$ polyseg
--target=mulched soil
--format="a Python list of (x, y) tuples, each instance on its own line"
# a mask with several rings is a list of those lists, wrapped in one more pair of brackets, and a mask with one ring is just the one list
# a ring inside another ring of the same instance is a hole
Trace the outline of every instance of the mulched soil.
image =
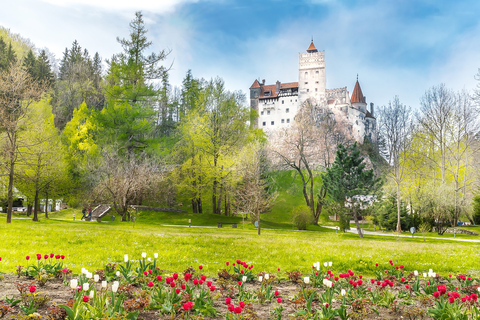
[[(37, 294), (48, 296), (48, 302), (37, 310), (42, 317), (39, 319), (49, 319), (50, 308), (55, 304), (63, 304), (68, 300), (72, 298), (72, 291), (69, 287), (64, 285), (62, 280), (58, 279), (50, 280), (43, 286), (36, 284), (37, 288)], [(433, 296), (432, 299), (428, 298), (421, 304), (417, 299), (413, 305), (401, 307), (395, 312), (390, 309), (376, 306), (379, 314), (368, 308), (366, 310), (366, 314), (351, 317), (351, 319), (409, 319), (408, 313), (417, 308), (426, 313), (427, 306), (433, 306)], [(274, 289), (279, 291), (283, 300), (281, 305), (285, 308), (282, 313), (283, 319), (295, 319), (294, 315), (296, 306), (301, 307), (302, 303), (295, 303), (295, 297), (298, 297), (300, 285), (285, 281), (274, 285)], [(18, 284), (31, 286), (32, 280), (23, 276), (19, 277), (11, 274), (1, 275), (0, 286), (0, 306), (4, 303), (6, 303), (5, 298), (14, 296), (20, 299), (20, 294), (17, 288)], [(271, 302), (266, 302), (262, 304), (256, 302), (252, 305), (248, 305), (244, 311), (245, 315), (250, 314), (249, 319), (273, 319), (271, 312), (279, 304)], [(204, 317), (203, 319), (224, 319), (227, 312), (227, 307), (224, 302), (225, 298), (224, 292), (220, 289), (220, 285), (216, 284), (216, 279), (211, 279), (218, 288), (218, 299), (215, 300), (214, 306), (219, 312), (219, 316), (215, 318)], [(140, 312), (138, 319), (172, 319), (172, 317), (160, 315), (157, 310), (145, 310)], [(23, 319), (21, 310), (16, 306), (12, 312), (3, 319)], [(247, 291), (253, 291), (258, 290), (260, 284), (256, 282), (252, 284), (247, 284)], [(340, 301), (335, 301), (332, 307), (336, 308), (341, 305)], [(401, 287), (395, 288), (389, 290), (399, 290)], [(238, 301), (233, 300), (232, 303), (235, 302), (238, 306)], [(180, 315), (175, 319), (181, 319)]]

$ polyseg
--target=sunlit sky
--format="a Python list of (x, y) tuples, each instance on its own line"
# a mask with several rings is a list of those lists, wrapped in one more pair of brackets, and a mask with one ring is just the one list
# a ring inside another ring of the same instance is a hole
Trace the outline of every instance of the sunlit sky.
[(97, 51), (105, 59), (122, 50), (115, 37), (128, 37), (128, 25), (138, 10), (143, 12), (154, 50), (172, 49), (166, 65), (173, 64), (170, 74), (171, 85), (180, 86), (187, 70), (191, 69), (195, 77), (203, 78), (222, 77), (230, 90), (241, 90), (246, 93), (255, 79), (265, 79), (267, 83), (298, 81), (298, 53), (306, 51), (312, 37), (317, 48), (325, 51), (327, 79), (327, 88), (347, 87), (352, 93), (357, 74), (367, 102), (384, 105), (396, 95), (406, 104), (416, 108), (423, 93), (432, 86), (442, 83), (455, 90), (472, 90), (478, 83), (474, 77), (480, 66), (480, 1), (364, 0), (337, 1), (333, 0), (206, 0), (107, 1), (97, 0), (18, 0), (1, 2), (0, 25), (31, 40), (38, 48), (48, 48), (59, 60), (66, 47), (70, 47), (75, 39), (92, 54)]

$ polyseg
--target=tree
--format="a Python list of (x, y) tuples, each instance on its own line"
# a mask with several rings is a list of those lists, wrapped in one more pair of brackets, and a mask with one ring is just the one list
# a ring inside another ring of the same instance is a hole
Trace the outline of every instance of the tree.
[(265, 150), (259, 141), (255, 141), (245, 146), (239, 158), (239, 163), (236, 171), (242, 175), (240, 186), (237, 190), (236, 194), (237, 206), (242, 212), (249, 213), (252, 221), (257, 221), (258, 236), (261, 232), (260, 215), (269, 211), (273, 205), (276, 199), (278, 194), (269, 188), (269, 186), (265, 178), (266, 170), (265, 166), (266, 158)]
[(122, 221), (130, 221), (129, 208), (133, 205), (140, 205), (142, 200), (150, 194), (155, 183), (164, 178), (165, 171), (163, 165), (153, 159), (147, 157), (145, 153), (139, 155), (131, 154), (124, 156), (120, 155), (118, 150), (104, 150), (102, 157), (99, 162), (91, 164), (91, 168), (90, 183), (95, 187), (94, 192), (94, 198), (98, 201), (106, 203), (112, 203), (115, 210), (122, 217)]
[(412, 136), (412, 113), (410, 108), (402, 104), (397, 96), (394, 96), (393, 103), (389, 101), (389, 105), (380, 109), (379, 116), (379, 133), (380, 139), (383, 143), (386, 158), (390, 167), (389, 176), (394, 182), (396, 187), (397, 226), (396, 230), (399, 235), (401, 232), (401, 190), (402, 184), (405, 178), (409, 173), (406, 159), (410, 147), (410, 143)]
[[(97, 52), (92, 60), (87, 49), (83, 50), (75, 39), (70, 49), (66, 48), (59, 68), (59, 79), (55, 83), (53, 101), (56, 126), (61, 129), (65, 128), (66, 123), (71, 120), (74, 110), (84, 102), (89, 107), (96, 110), (101, 110), (104, 105), (105, 99), (102, 87), (102, 74), (101, 59)], [(50, 75), (45, 71), (46, 67), (44, 57), (40, 53), (38, 65), (38, 77), (49, 79)]]
[(45, 208), (45, 214), (48, 219), (48, 200), (57, 182), (62, 179), (64, 171), (64, 166), (62, 150), (59, 135), (54, 125), (54, 118), (49, 98), (44, 98), (29, 109), (27, 115), (24, 119), (25, 123), (24, 127), (29, 129), (21, 133), (21, 139), (28, 143), (25, 145), (19, 146), (18, 151), (17, 181), (16, 186), (25, 195), (30, 195), (34, 200), (34, 210), (33, 221), (38, 221), (38, 214), (40, 206), (39, 200), (42, 192), (46, 195)]
[(331, 167), (327, 168), (326, 172), (323, 177), (323, 181), (331, 197), (343, 206), (347, 206), (350, 210), (354, 218), (360, 239), (364, 237), (359, 224), (358, 215), (358, 211), (361, 205), (359, 195), (367, 195), (373, 193), (379, 187), (380, 181), (374, 175), (373, 169), (369, 170), (365, 170), (366, 165), (363, 157), (361, 157), (356, 143), (346, 148), (342, 145), (338, 146), (335, 160)]
[(474, 224), (480, 224), (480, 195), (477, 194), (473, 199), (473, 220)]
[(350, 138), (347, 132), (347, 127), (343, 119), (334, 115), (325, 108), (315, 107), (307, 101), (298, 112), (292, 127), (272, 133), (270, 141), (270, 149), (277, 165), (281, 168), (286, 169), (294, 169), (301, 178), (303, 187), (302, 191), (306, 204), (310, 209), (314, 224), (318, 224), (318, 220), (325, 202), (326, 190), (323, 184), (320, 184), (316, 198), (315, 195), (316, 182), (322, 178), (316, 173), (324, 171), (329, 167), (333, 161), (333, 155), (338, 144), (347, 142)]
[(18, 159), (18, 153), (19, 147), (23, 145), (24, 141), (20, 140), (19, 134), (26, 129), (24, 119), (34, 102), (40, 100), (44, 90), (43, 85), (33, 80), (26, 70), (18, 64), (14, 64), (6, 71), (0, 71), (0, 132), (4, 137), (4, 153), (7, 159), (6, 164), (9, 179), (8, 184), (8, 196), (7, 223), (11, 223), (11, 218), (13, 202), (13, 190), (15, 170), (15, 165)]
[(149, 99), (156, 97), (157, 93), (152, 80), (158, 80), (163, 78), (169, 69), (158, 65), (161, 61), (165, 60), (170, 52), (165, 50), (147, 55), (146, 52), (151, 46), (152, 42), (147, 39), (146, 35), (148, 31), (145, 26), (142, 13), (139, 11), (135, 13), (135, 17), (130, 23), (130, 36), (126, 39), (121, 39), (117, 36), (117, 40), (121, 45), (124, 51), (116, 55), (109, 61), (109, 70), (106, 78), (107, 82), (106, 91), (107, 101), (124, 102), (131, 104), (143, 103), (144, 104), (149, 103)]

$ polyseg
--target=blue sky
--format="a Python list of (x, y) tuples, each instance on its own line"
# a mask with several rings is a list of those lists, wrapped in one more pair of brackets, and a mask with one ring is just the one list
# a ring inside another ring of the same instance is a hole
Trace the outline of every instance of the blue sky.
[(151, 39), (156, 50), (167, 48), (172, 50), (167, 65), (173, 62), (170, 78), (173, 85), (179, 85), (188, 69), (192, 69), (193, 75), (207, 79), (218, 76), (224, 79), (229, 89), (246, 91), (255, 79), (266, 79), (266, 83), (298, 81), (298, 53), (307, 50), (312, 35), (317, 49), (325, 51), (328, 88), (346, 87), (352, 92), (357, 73), (367, 102), (383, 105), (398, 94), (401, 101), (416, 108), (423, 93), (432, 86), (442, 83), (455, 90), (472, 90), (479, 83), (474, 78), (480, 66), (480, 1), (364, 0), (360, 1), (312, 0), (289, 1), (285, 0), (241, 1), (213, 0), (133, 0), (18, 0), (3, 3), (0, 15), (0, 24), (29, 39), (39, 48), (46, 47), (60, 59), (65, 48), (70, 46), (75, 39), (92, 53), (98, 51), (104, 59), (121, 50), (115, 38), (128, 36), (128, 24), (138, 9), (143, 11)]

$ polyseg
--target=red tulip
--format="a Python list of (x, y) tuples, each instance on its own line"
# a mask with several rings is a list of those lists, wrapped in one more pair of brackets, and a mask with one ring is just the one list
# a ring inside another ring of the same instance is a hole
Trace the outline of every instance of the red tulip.
[(26, 260), (29, 260), (30, 258), (31, 257), (27, 255), (26, 258)]
[(83, 298), (83, 302), (87, 303), (89, 301), (89, 297), (85, 295)]
[(202, 264), (201, 266), (200, 264), (199, 269), (202, 270), (203, 268)]
[(242, 301), (240, 301), (239, 304), (239, 306), (243, 309), (245, 305), (246, 304)]
[(31, 285), (29, 289), (30, 293), (34, 293), (36, 291), (36, 287), (32, 285), (32, 287)]
[(181, 286), (182, 290), (185, 290), (186, 286), (187, 285), (183, 284)]
[(282, 301), (282, 300), (279, 296), (277, 299), (277, 303), (281, 303)]
[(177, 287), (176, 292), (178, 295), (181, 291), (181, 289), (179, 288), (178, 289)]
[(231, 303), (231, 299), (232, 298), (228, 297), (226, 298), (225, 299), (225, 304), (230, 305)]
[(162, 281), (162, 276), (161, 275), (157, 275), (156, 277), (157, 281)]
[(233, 312), (235, 308), (233, 304), (231, 304), (228, 306), (228, 310), (231, 312)]
[(211, 285), (213, 286), (210, 286), (210, 291), (214, 292), (213, 291), (215, 290), (215, 286)]
[(276, 290), (274, 293), (275, 296), (278, 296), (279, 295), (279, 291)]
[(54, 254), (52, 252), (50, 255), (50, 258), (53, 258), (54, 256)]
[(148, 283), (148, 287), (153, 287), (153, 285), (154, 285), (152, 281), (151, 281), (149, 282)]

